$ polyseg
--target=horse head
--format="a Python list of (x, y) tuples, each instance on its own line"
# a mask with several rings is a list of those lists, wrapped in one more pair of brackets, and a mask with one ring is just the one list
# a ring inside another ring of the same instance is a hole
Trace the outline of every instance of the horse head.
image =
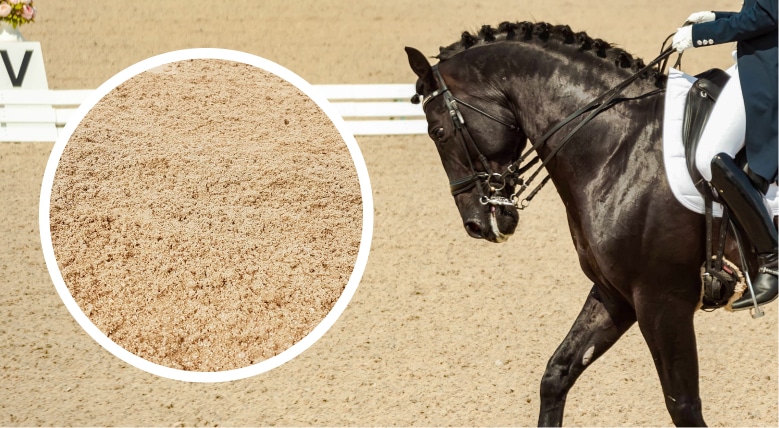
[(471, 237), (496, 242), (505, 242), (514, 232), (518, 224), (519, 214), (512, 196), (517, 186), (516, 175), (507, 172), (507, 168), (517, 160), (527, 142), (527, 138), (516, 120), (516, 109), (496, 86), (483, 81), (478, 85), (464, 83), (477, 81), (472, 74), (479, 72), (472, 67), (452, 61), (432, 66), (421, 52), (413, 48), (406, 47), (410, 67), (418, 77), (415, 95), (411, 102), (422, 102), (428, 124), (428, 134), (435, 144), (450, 183), (451, 191), (467, 232)]

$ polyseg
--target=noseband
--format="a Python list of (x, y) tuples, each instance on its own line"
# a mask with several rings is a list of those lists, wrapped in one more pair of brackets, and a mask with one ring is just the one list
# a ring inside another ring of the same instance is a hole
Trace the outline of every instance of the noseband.
[[(487, 159), (479, 150), (469, 132), (458, 106), (462, 104), (472, 110), (515, 131), (520, 131), (519, 127), (494, 116), (457, 98), (451, 93), (438, 69), (438, 64), (431, 67), (439, 88), (423, 99), (422, 103), (423, 109), (432, 100), (439, 96), (443, 96), (445, 104), (456, 130), (461, 131), (464, 137), (461, 141), (472, 173), (472, 175), (450, 181), (450, 189), (453, 197), (474, 187), (477, 183), (486, 182), (489, 188), (490, 196), (485, 195), (481, 185), (477, 186), (480, 196), (479, 202), (484, 205), (498, 205), (513, 206), (521, 210), (527, 207), (533, 198), (550, 179), (548, 174), (530, 193), (526, 198), (520, 200), (520, 196), (537, 176), (572, 137), (578, 131), (602, 111), (625, 99), (618, 97), (631, 83), (655, 66), (662, 72), (665, 68), (668, 58), (675, 50), (669, 46), (654, 60), (619, 84), (568, 116), (550, 129), (543, 135), (523, 154), (502, 173), (495, 173), (489, 167)], [(521, 166), (530, 155), (535, 152), (553, 135), (566, 125), (589, 112), (560, 142), (543, 160), (541, 164), (526, 180), (520, 176), (540, 160), (537, 155), (525, 165)], [(468, 149), (470, 143), (485, 171), (476, 171)], [(507, 183), (518, 188), (507, 198), (494, 195), (505, 187)], [(632, 99), (647, 97), (663, 91), (659, 89)], [(677, 67), (681, 58), (680, 54)]]

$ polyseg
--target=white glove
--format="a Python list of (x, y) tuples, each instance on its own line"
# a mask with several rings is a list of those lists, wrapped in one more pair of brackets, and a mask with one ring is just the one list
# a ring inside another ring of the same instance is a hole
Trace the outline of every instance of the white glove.
[(685, 50), (693, 47), (692, 32), (692, 26), (685, 26), (678, 29), (672, 40), (672, 47), (680, 53)]
[(714, 12), (708, 11), (699, 11), (701, 12), (696, 12), (692, 14), (688, 17), (686, 21), (692, 23), (701, 23), (710, 22), (715, 20), (715, 16)]

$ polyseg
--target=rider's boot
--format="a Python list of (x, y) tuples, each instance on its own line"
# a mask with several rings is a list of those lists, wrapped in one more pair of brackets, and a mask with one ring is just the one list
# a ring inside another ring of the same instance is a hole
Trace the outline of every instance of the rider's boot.
[[(761, 177), (753, 173), (747, 174), (737, 166), (731, 157), (723, 152), (712, 158), (711, 166), (712, 176), (711, 184), (716, 188), (721, 199), (727, 206), (737, 226), (746, 236), (758, 253), (759, 272), (752, 280), (756, 301), (760, 305), (776, 300), (778, 294), (777, 275), (777, 230), (771, 214), (765, 204), (763, 196), (767, 190), (769, 183)], [(753, 306), (751, 293), (747, 290), (743, 296), (732, 304), (733, 310), (747, 309)]]

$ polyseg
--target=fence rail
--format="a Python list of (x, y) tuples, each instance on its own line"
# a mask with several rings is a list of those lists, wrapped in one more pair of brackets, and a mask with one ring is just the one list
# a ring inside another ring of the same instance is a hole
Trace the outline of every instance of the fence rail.
[[(333, 105), (342, 116), (355, 135), (391, 135), (426, 134), (427, 126), (421, 106), (409, 103), (409, 99), (414, 93), (414, 86), (409, 84), (376, 84), (368, 85), (357, 84), (353, 85), (314, 85)], [(67, 122), (81, 103), (91, 94), (93, 90), (1, 90), (0, 95), (0, 142), (54, 142)]]

